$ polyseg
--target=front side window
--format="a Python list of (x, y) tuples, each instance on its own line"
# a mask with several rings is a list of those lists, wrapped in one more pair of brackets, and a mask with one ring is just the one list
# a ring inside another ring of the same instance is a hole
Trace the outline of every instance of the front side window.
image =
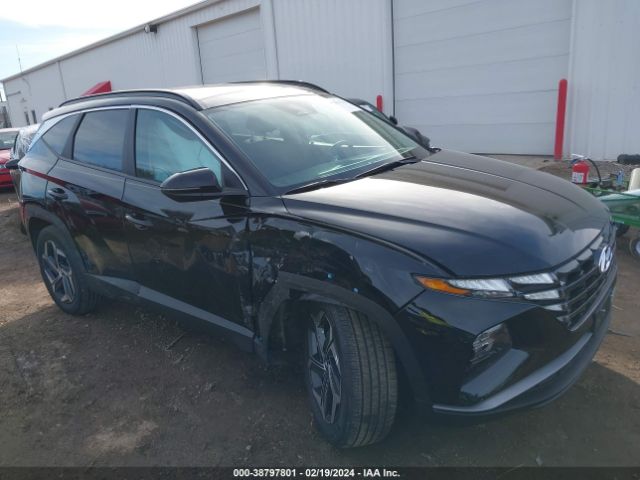
[(137, 114), (135, 144), (136, 175), (141, 178), (161, 182), (173, 174), (201, 167), (206, 167), (212, 170), (216, 175), (220, 184), (223, 185), (222, 170), (222, 162), (200, 139), (196, 134), (181, 121), (171, 115), (155, 110), (140, 109)]
[(412, 157), (423, 158), (429, 153), (408, 137), (384, 121), (339, 98), (316, 95), (299, 95), (238, 103), (209, 109), (203, 112), (226, 133), (274, 186), (285, 190), (325, 179), (352, 179), (360, 173), (383, 164)]
[(128, 115), (128, 110), (106, 110), (91, 112), (85, 114), (76, 133), (73, 150), (73, 158), (81, 162), (121, 172), (123, 161), (123, 151)]

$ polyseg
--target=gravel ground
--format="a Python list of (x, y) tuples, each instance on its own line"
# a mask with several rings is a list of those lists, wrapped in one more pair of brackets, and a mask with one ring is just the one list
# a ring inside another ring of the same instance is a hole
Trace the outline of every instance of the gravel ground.
[(403, 409), (390, 436), (381, 444), (349, 451), (336, 450), (323, 441), (313, 429), (299, 370), (293, 367), (265, 368), (257, 358), (207, 335), (183, 331), (173, 320), (126, 304), (104, 302), (96, 312), (81, 318), (65, 315), (54, 306), (42, 284), (31, 247), (18, 229), (17, 208), (14, 193), (1, 193), (0, 198), (0, 300), (0, 465), (30, 466), (249, 465), (261, 466), (328, 465), (534, 466), (539, 465), (640, 465), (640, 347), (639, 306), (640, 262), (631, 259), (622, 241), (618, 249), (620, 270), (611, 331), (586, 374), (567, 394), (546, 407), (471, 425), (431, 424), (416, 420), (418, 413), (408, 407)]

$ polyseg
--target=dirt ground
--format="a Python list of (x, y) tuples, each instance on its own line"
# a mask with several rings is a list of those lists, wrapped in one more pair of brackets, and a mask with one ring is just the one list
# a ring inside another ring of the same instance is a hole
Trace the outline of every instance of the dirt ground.
[(321, 439), (312, 426), (300, 372), (293, 368), (264, 368), (256, 357), (239, 351), (234, 346), (207, 335), (185, 332), (171, 319), (125, 304), (104, 301), (96, 312), (81, 318), (65, 315), (55, 307), (41, 281), (32, 249), (18, 228), (16, 199), (14, 193), (1, 193), (0, 206), (0, 465), (34, 466), (252, 465), (256, 466), (333, 465), (529, 466), (542, 465), (640, 465), (640, 263), (628, 254), (625, 239), (620, 240), (617, 254), (620, 268), (611, 332), (583, 377), (567, 394), (544, 408), (519, 413), (491, 421), (466, 426), (420, 423), (411, 409), (402, 410), (390, 436), (379, 445), (348, 451), (335, 450)]

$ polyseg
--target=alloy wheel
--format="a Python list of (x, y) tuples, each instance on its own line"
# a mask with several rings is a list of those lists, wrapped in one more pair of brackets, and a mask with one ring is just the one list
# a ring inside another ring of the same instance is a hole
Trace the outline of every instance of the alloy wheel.
[(72, 303), (76, 296), (76, 290), (73, 277), (73, 271), (66, 255), (56, 244), (53, 240), (47, 240), (44, 244), (43, 252), (41, 257), (42, 261), (44, 274), (49, 285), (56, 298), (63, 303)]
[(342, 391), (340, 363), (335, 336), (334, 329), (326, 313), (322, 311), (312, 317), (307, 333), (308, 350), (308, 370), (311, 386), (312, 394), (321, 412), (324, 419), (327, 423), (334, 423), (337, 417), (341, 403), (341, 395)]

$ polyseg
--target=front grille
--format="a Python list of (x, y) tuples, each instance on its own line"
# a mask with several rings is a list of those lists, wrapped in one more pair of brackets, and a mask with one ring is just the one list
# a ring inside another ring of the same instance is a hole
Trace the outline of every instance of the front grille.
[(557, 320), (571, 330), (577, 330), (587, 318), (586, 315), (597, 299), (609, 276), (615, 272), (615, 258), (612, 259), (609, 268), (603, 273), (598, 263), (604, 247), (608, 246), (615, 251), (615, 232), (606, 236), (602, 233), (584, 250), (575, 258), (559, 267), (554, 272), (558, 282), (553, 287), (548, 285), (544, 288), (527, 289), (526, 293), (533, 291), (548, 290), (556, 287), (560, 294), (560, 299), (534, 301), (547, 309), (557, 313)]

